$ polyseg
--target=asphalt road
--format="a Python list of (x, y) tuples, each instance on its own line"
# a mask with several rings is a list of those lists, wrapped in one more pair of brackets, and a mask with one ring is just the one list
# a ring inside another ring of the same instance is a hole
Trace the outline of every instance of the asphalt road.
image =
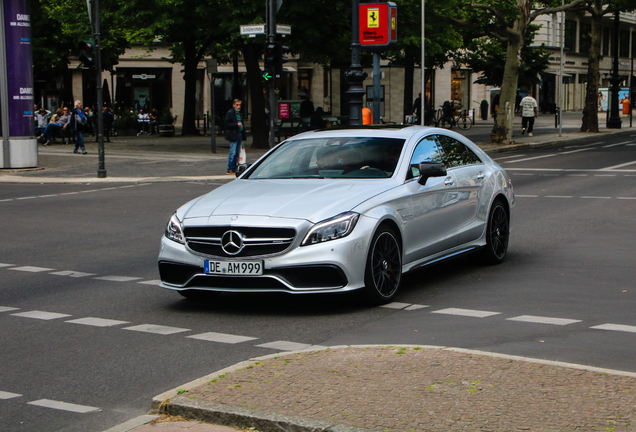
[(219, 183), (159, 183), (135, 185), (0, 185), (0, 212), (3, 226), (0, 244), (0, 423), (2, 431), (101, 431), (147, 412), (152, 396), (250, 357), (313, 345), (366, 344), (421, 344), (462, 347), (625, 370), (636, 371), (636, 287), (634, 283), (636, 188), (636, 137), (622, 136), (495, 156), (511, 175), (517, 197), (515, 221), (508, 260), (502, 265), (482, 268), (468, 256), (405, 275), (403, 288), (392, 307), (370, 308), (361, 306), (354, 295), (304, 296), (276, 295), (222, 295), (216, 303), (197, 304), (156, 286), (158, 241), (172, 212), (184, 202), (218, 186)]

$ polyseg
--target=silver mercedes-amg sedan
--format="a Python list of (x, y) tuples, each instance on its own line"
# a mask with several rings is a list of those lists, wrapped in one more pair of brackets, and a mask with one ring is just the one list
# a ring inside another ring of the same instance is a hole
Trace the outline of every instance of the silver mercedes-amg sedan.
[(331, 293), (358, 290), (373, 304), (390, 302), (399, 290), (402, 274), (442, 260), (471, 252), (485, 263), (498, 264), (506, 257), (515, 201), (511, 180), (505, 171), (467, 138), (448, 130), (416, 126), (397, 125), (336, 128), (302, 133), (283, 142), (248, 167), (241, 167), (239, 178), (181, 206), (170, 219), (162, 239), (158, 261), (162, 287), (175, 290), (189, 299), (221, 292)]

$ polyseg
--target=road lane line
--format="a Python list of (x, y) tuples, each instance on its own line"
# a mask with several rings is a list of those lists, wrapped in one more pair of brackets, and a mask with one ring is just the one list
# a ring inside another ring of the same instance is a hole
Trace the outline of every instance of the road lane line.
[(505, 161), (505, 163), (511, 163), (509, 164), (515, 163), (533, 160), (540, 159), (557, 156), (557, 154), (549, 154), (547, 155), (539, 156), (521, 159), (510, 161)]
[(607, 171), (621, 168), (632, 165), (636, 164), (636, 161), (631, 161), (633, 162), (629, 162), (616, 165), (608, 167), (602, 168), (598, 171)]
[(16, 198), (16, 200), (26, 200), (38, 198), (35, 196), (31, 196), (29, 197), (24, 197)]
[(559, 154), (564, 155), (571, 154), (585, 151), (594, 150), (593, 148), (582, 148), (584, 149), (573, 150), (565, 152), (562, 152)]
[(508, 318), (507, 320), (523, 322), (534, 323), (546, 324), (557, 325), (567, 325), (575, 323), (582, 322), (581, 320), (570, 319), (558, 318), (547, 317), (527, 315), (517, 316), (518, 317)]
[(92, 273), (88, 273), (73, 271), (58, 271), (60, 272), (55, 272), (49, 273), (53, 275), (67, 276), (77, 278), (91, 276), (96, 275)]
[(127, 321), (123, 321), (108, 319), (97, 318), (91, 317), (82, 318), (73, 320), (65, 321), (65, 322), (69, 323), (85, 325), (99, 327), (110, 327), (118, 325), (126, 324), (130, 323)]
[(617, 197), (617, 199), (622, 200), (636, 200), (636, 197)]
[(628, 142), (624, 142), (612, 144), (601, 147), (604, 148), (609, 148), (618, 146), (623, 145), (630, 144), (633, 142), (631, 141), (626, 141)]
[(34, 310), (36, 311), (31, 311), (12, 314), (10, 315), (15, 316), (29, 318), (44, 320), (50, 320), (62, 318), (66, 317), (70, 317), (72, 315), (56, 313), (40, 311)]
[(589, 328), (594, 329), (613, 331), (620, 331), (625, 332), (636, 333), (636, 326), (624, 325), (607, 323), (608, 324), (597, 325)]
[(207, 332), (205, 333), (188, 336), (186, 337), (189, 338), (222, 343), (235, 344), (257, 339), (259, 338), (219, 333), (211, 332)]
[(613, 197), (601, 196), (581, 196), (581, 199), (610, 199)]
[(158, 325), (144, 324), (135, 326), (123, 328), (123, 330), (137, 331), (140, 332), (159, 334), (164, 335), (169, 335), (183, 332), (192, 331), (189, 329), (180, 328), (174, 327), (164, 326)]
[(568, 146), (564, 147), (565, 149), (570, 148), (577, 148), (590, 147), (596, 145), (604, 144), (606, 142), (596, 142), (594, 143), (589, 143), (591, 144), (573, 146)]
[(425, 305), (413, 304), (403, 309), (406, 311), (418, 310), (423, 308), (427, 308), (431, 306)]
[(393, 302), (386, 304), (379, 307), (391, 309), (396, 309), (401, 310), (411, 305), (410, 303)]
[(495, 312), (475, 310), (456, 308), (448, 308), (430, 312), (432, 313), (463, 316), (482, 318), (500, 314), (500, 312)]
[(32, 405), (66, 411), (78, 413), (88, 413), (92, 412), (101, 411), (101, 409), (94, 407), (81, 405), (46, 399), (42, 399), (26, 403)]
[(2, 263), (0, 263), (0, 268), (11, 267), (15, 266), (14, 264)]
[(96, 277), (92, 279), (108, 281), (121, 282), (127, 282), (142, 279), (138, 277), (117, 276), (104, 276), (100, 277)]
[(540, 196), (536, 195), (519, 195), (515, 194), (515, 198), (537, 198)]
[(1, 399), (5, 400), (23, 396), (20, 394), (18, 394), (4, 391), (0, 391), (0, 399)]
[(49, 272), (54, 270), (56, 270), (51, 268), (47, 268), (28, 266), (22, 266), (20, 267), (10, 267), (9, 270), (13, 270), (20, 271), (36, 273), (41, 272)]
[(146, 281), (141, 281), (137, 282), (138, 284), (151, 285), (159, 286), (161, 283), (161, 281), (159, 280), (148, 280)]
[(494, 158), (493, 160), (497, 161), (501, 160), (510, 159), (521, 157), (527, 156), (525, 154), (521, 154), (521, 155), (510, 156), (498, 158)]
[(308, 349), (322, 349), (327, 348), (317, 345), (306, 344), (287, 341), (276, 341), (272, 342), (258, 345), (255, 346), (266, 348), (283, 351), (300, 351)]
[(562, 198), (566, 199), (569, 198), (573, 198), (573, 196), (545, 196), (545, 198)]
[(4, 307), (0, 306), (0, 313), (2, 312), (6, 312), (15, 310), (19, 310), (19, 308), (11, 307)]

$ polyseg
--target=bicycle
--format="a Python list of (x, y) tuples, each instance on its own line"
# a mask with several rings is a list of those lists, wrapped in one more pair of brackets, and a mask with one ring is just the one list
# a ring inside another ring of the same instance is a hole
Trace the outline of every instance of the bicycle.
[(456, 126), (462, 129), (466, 130), (471, 128), (473, 124), (472, 120), (467, 114), (467, 110), (462, 110), (459, 114), (455, 116), (449, 111), (445, 113), (445, 109), (442, 105), (441, 107), (437, 112), (434, 119), (435, 127), (439, 127), (451, 129), (452, 127)]

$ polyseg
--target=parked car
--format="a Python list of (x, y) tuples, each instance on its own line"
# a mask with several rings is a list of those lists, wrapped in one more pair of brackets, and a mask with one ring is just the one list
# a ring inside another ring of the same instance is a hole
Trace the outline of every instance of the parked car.
[(513, 187), (508, 174), (476, 145), (466, 138), (449, 130), (409, 125), (391, 125), (324, 129), (296, 135), (280, 144), (242, 172), (237, 179), (183, 205), (171, 216), (162, 240), (158, 262), (162, 287), (175, 290), (186, 297), (200, 297), (201, 293), (245, 292), (327, 293), (360, 290), (372, 304), (390, 303), (398, 291), (403, 274), (444, 259), (471, 252), (487, 263), (498, 264), (506, 258), (514, 204)]

